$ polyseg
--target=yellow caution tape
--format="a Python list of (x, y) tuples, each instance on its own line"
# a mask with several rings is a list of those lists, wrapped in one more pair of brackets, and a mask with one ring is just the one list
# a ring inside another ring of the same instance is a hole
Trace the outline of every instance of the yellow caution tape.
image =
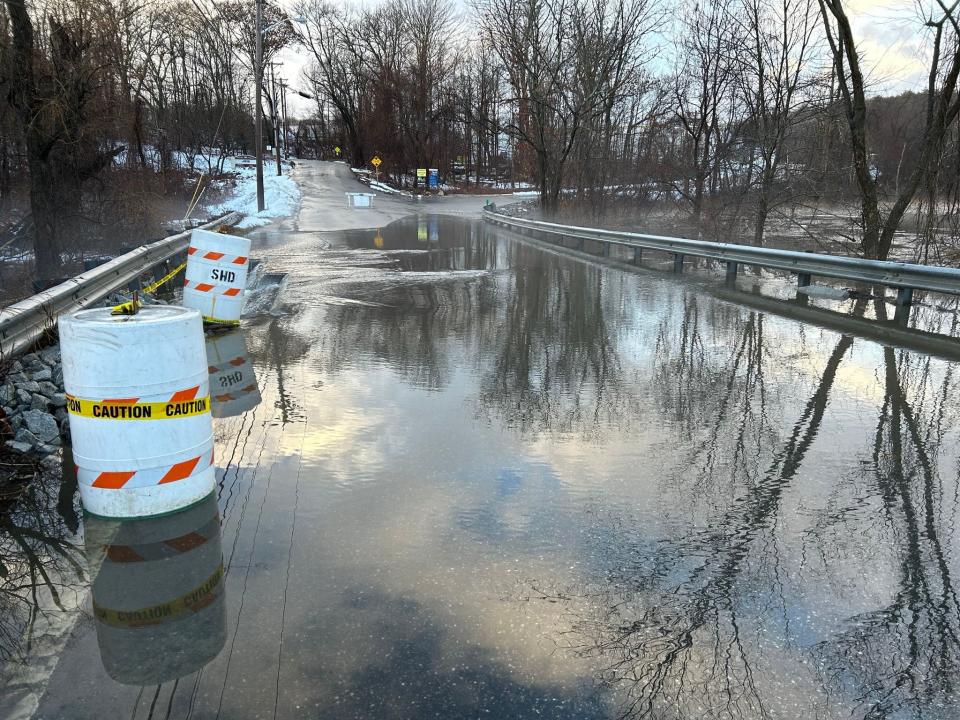
[(231, 320), (219, 319), (207, 316), (202, 316), (203, 322), (208, 324), (231, 325), (240, 325), (240, 320)]
[(128, 302), (123, 303), (113, 308), (111, 314), (114, 315), (134, 315), (138, 313), (143, 304), (136, 298)]
[(88, 418), (115, 420), (147, 420), (180, 419), (199, 415), (209, 412), (210, 404), (209, 396), (183, 401), (139, 403), (101, 401), (88, 400), (67, 396), (67, 409), (70, 414)]
[(198, 587), (175, 599), (165, 603), (134, 610), (117, 610), (104, 607), (94, 601), (93, 606), (94, 614), (99, 621), (109, 625), (120, 627), (133, 627), (158, 624), (171, 620), (188, 612), (196, 612), (211, 604), (216, 598), (215, 591), (224, 574), (224, 567), (222, 562), (214, 573)]
[[(172, 279), (186, 267), (186, 263), (183, 263), (159, 280), (143, 288), (142, 292), (150, 294), (154, 292), (164, 284)], [(134, 301), (130, 301), (113, 307), (111, 315), (130, 315), (135, 314), (140, 308), (141, 303)]]
[(174, 269), (164, 277), (154, 283), (147, 286), (143, 289), (143, 292), (148, 293), (152, 293), (164, 284), (173, 278), (187, 266), (185, 262)]

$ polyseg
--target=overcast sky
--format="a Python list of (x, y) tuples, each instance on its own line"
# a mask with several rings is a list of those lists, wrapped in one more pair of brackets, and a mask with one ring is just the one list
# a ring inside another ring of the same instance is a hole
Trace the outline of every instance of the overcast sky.
[[(860, 49), (864, 56), (864, 69), (871, 81), (873, 93), (895, 93), (907, 90), (922, 90), (925, 83), (924, 60), (927, 42), (920, 17), (921, 7), (936, 7), (935, 2), (911, 0), (845, 0)], [(308, 89), (301, 79), (301, 71), (308, 62), (307, 51), (302, 48), (289, 48), (279, 54), (283, 63), (281, 73), (293, 88)], [(288, 108), (292, 115), (303, 116), (313, 112), (312, 102), (291, 93), (288, 97)], [(463, 1), (456, 3), (461, 6), (465, 24), (471, 21)], [(293, 0), (281, 0), (281, 4), (288, 8), (292, 8)]]

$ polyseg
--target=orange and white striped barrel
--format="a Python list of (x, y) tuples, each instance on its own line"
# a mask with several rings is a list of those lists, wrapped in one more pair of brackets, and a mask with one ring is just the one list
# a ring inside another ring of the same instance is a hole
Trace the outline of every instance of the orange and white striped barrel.
[(74, 456), (83, 507), (95, 515), (117, 518), (143, 517), (176, 511), (204, 498), (214, 489), (213, 441), (208, 378), (202, 321), (196, 310), (171, 306), (147, 306), (134, 316), (113, 316), (109, 308), (86, 310), (59, 320), (63, 368)]
[(215, 495), (211, 493), (205, 500), (180, 513), (159, 518), (120, 521), (87, 517), (84, 529), (86, 552), (93, 581), (92, 590), (96, 632), (104, 669), (115, 681), (129, 685), (157, 685), (193, 673), (211, 661), (224, 646), (226, 637), (226, 614), (219, 514)]
[(251, 241), (247, 238), (197, 229), (192, 232), (188, 255), (183, 294), (183, 304), (200, 312), (206, 322), (221, 324), (238, 324), (242, 315), (247, 278)]
[(223, 335), (212, 335), (207, 338), (206, 345), (212, 413), (214, 418), (224, 418), (236, 416), (255, 407), (261, 402), (261, 398), (253, 365), (246, 347), (244, 334), (240, 331), (234, 331)]

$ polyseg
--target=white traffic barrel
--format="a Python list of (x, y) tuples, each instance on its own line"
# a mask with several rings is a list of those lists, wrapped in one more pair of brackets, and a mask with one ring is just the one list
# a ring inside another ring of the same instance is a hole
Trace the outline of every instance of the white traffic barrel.
[(248, 263), (251, 241), (247, 238), (197, 229), (193, 231), (189, 248), (183, 293), (183, 305), (200, 311), (205, 322), (232, 325), (239, 324), (243, 307), (247, 281)]
[(226, 615), (219, 515), (215, 493), (210, 493), (205, 500), (180, 513), (159, 518), (119, 521), (87, 516), (84, 531), (88, 562), (93, 579), (92, 594), (96, 633), (103, 665), (110, 678), (127, 685), (158, 685), (195, 672), (214, 659), (224, 646), (226, 637)]
[(234, 331), (227, 334), (207, 336), (206, 345), (212, 413), (214, 418), (224, 418), (236, 416), (255, 407), (261, 402), (261, 398), (253, 365), (246, 347), (244, 334), (240, 331)]
[(214, 488), (213, 441), (208, 378), (202, 321), (197, 311), (179, 306), (144, 306), (136, 316), (113, 316), (108, 308), (86, 310), (59, 319), (63, 369), (73, 449), (83, 507), (89, 512), (103, 517), (128, 518), (156, 515), (179, 510), (204, 498)]

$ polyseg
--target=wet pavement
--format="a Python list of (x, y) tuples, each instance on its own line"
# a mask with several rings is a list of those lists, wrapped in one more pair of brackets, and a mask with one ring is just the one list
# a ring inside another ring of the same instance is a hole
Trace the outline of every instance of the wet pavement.
[[(753, 285), (776, 286), (775, 280), (743, 278), (739, 295), (701, 277), (680, 279), (656, 270), (626, 271), (559, 254), (460, 218), (421, 214), (372, 230), (266, 229), (256, 235), (254, 252), (288, 279), (280, 304), (208, 346), (211, 367), (237, 369), (214, 374), (217, 498), (171, 517), (113, 525), (82, 518), (70, 483), (49, 477), (1, 524), (4, 571), (0, 581), (1, 716), (42, 718), (930, 718), (960, 716), (960, 667), (958, 399), (954, 340), (939, 338), (929, 354), (879, 343), (856, 328), (890, 309), (872, 301), (823, 302), (853, 323), (849, 332), (798, 319), (780, 300), (757, 300)], [(921, 306), (913, 318), (930, 334), (956, 335), (955, 314)]]

